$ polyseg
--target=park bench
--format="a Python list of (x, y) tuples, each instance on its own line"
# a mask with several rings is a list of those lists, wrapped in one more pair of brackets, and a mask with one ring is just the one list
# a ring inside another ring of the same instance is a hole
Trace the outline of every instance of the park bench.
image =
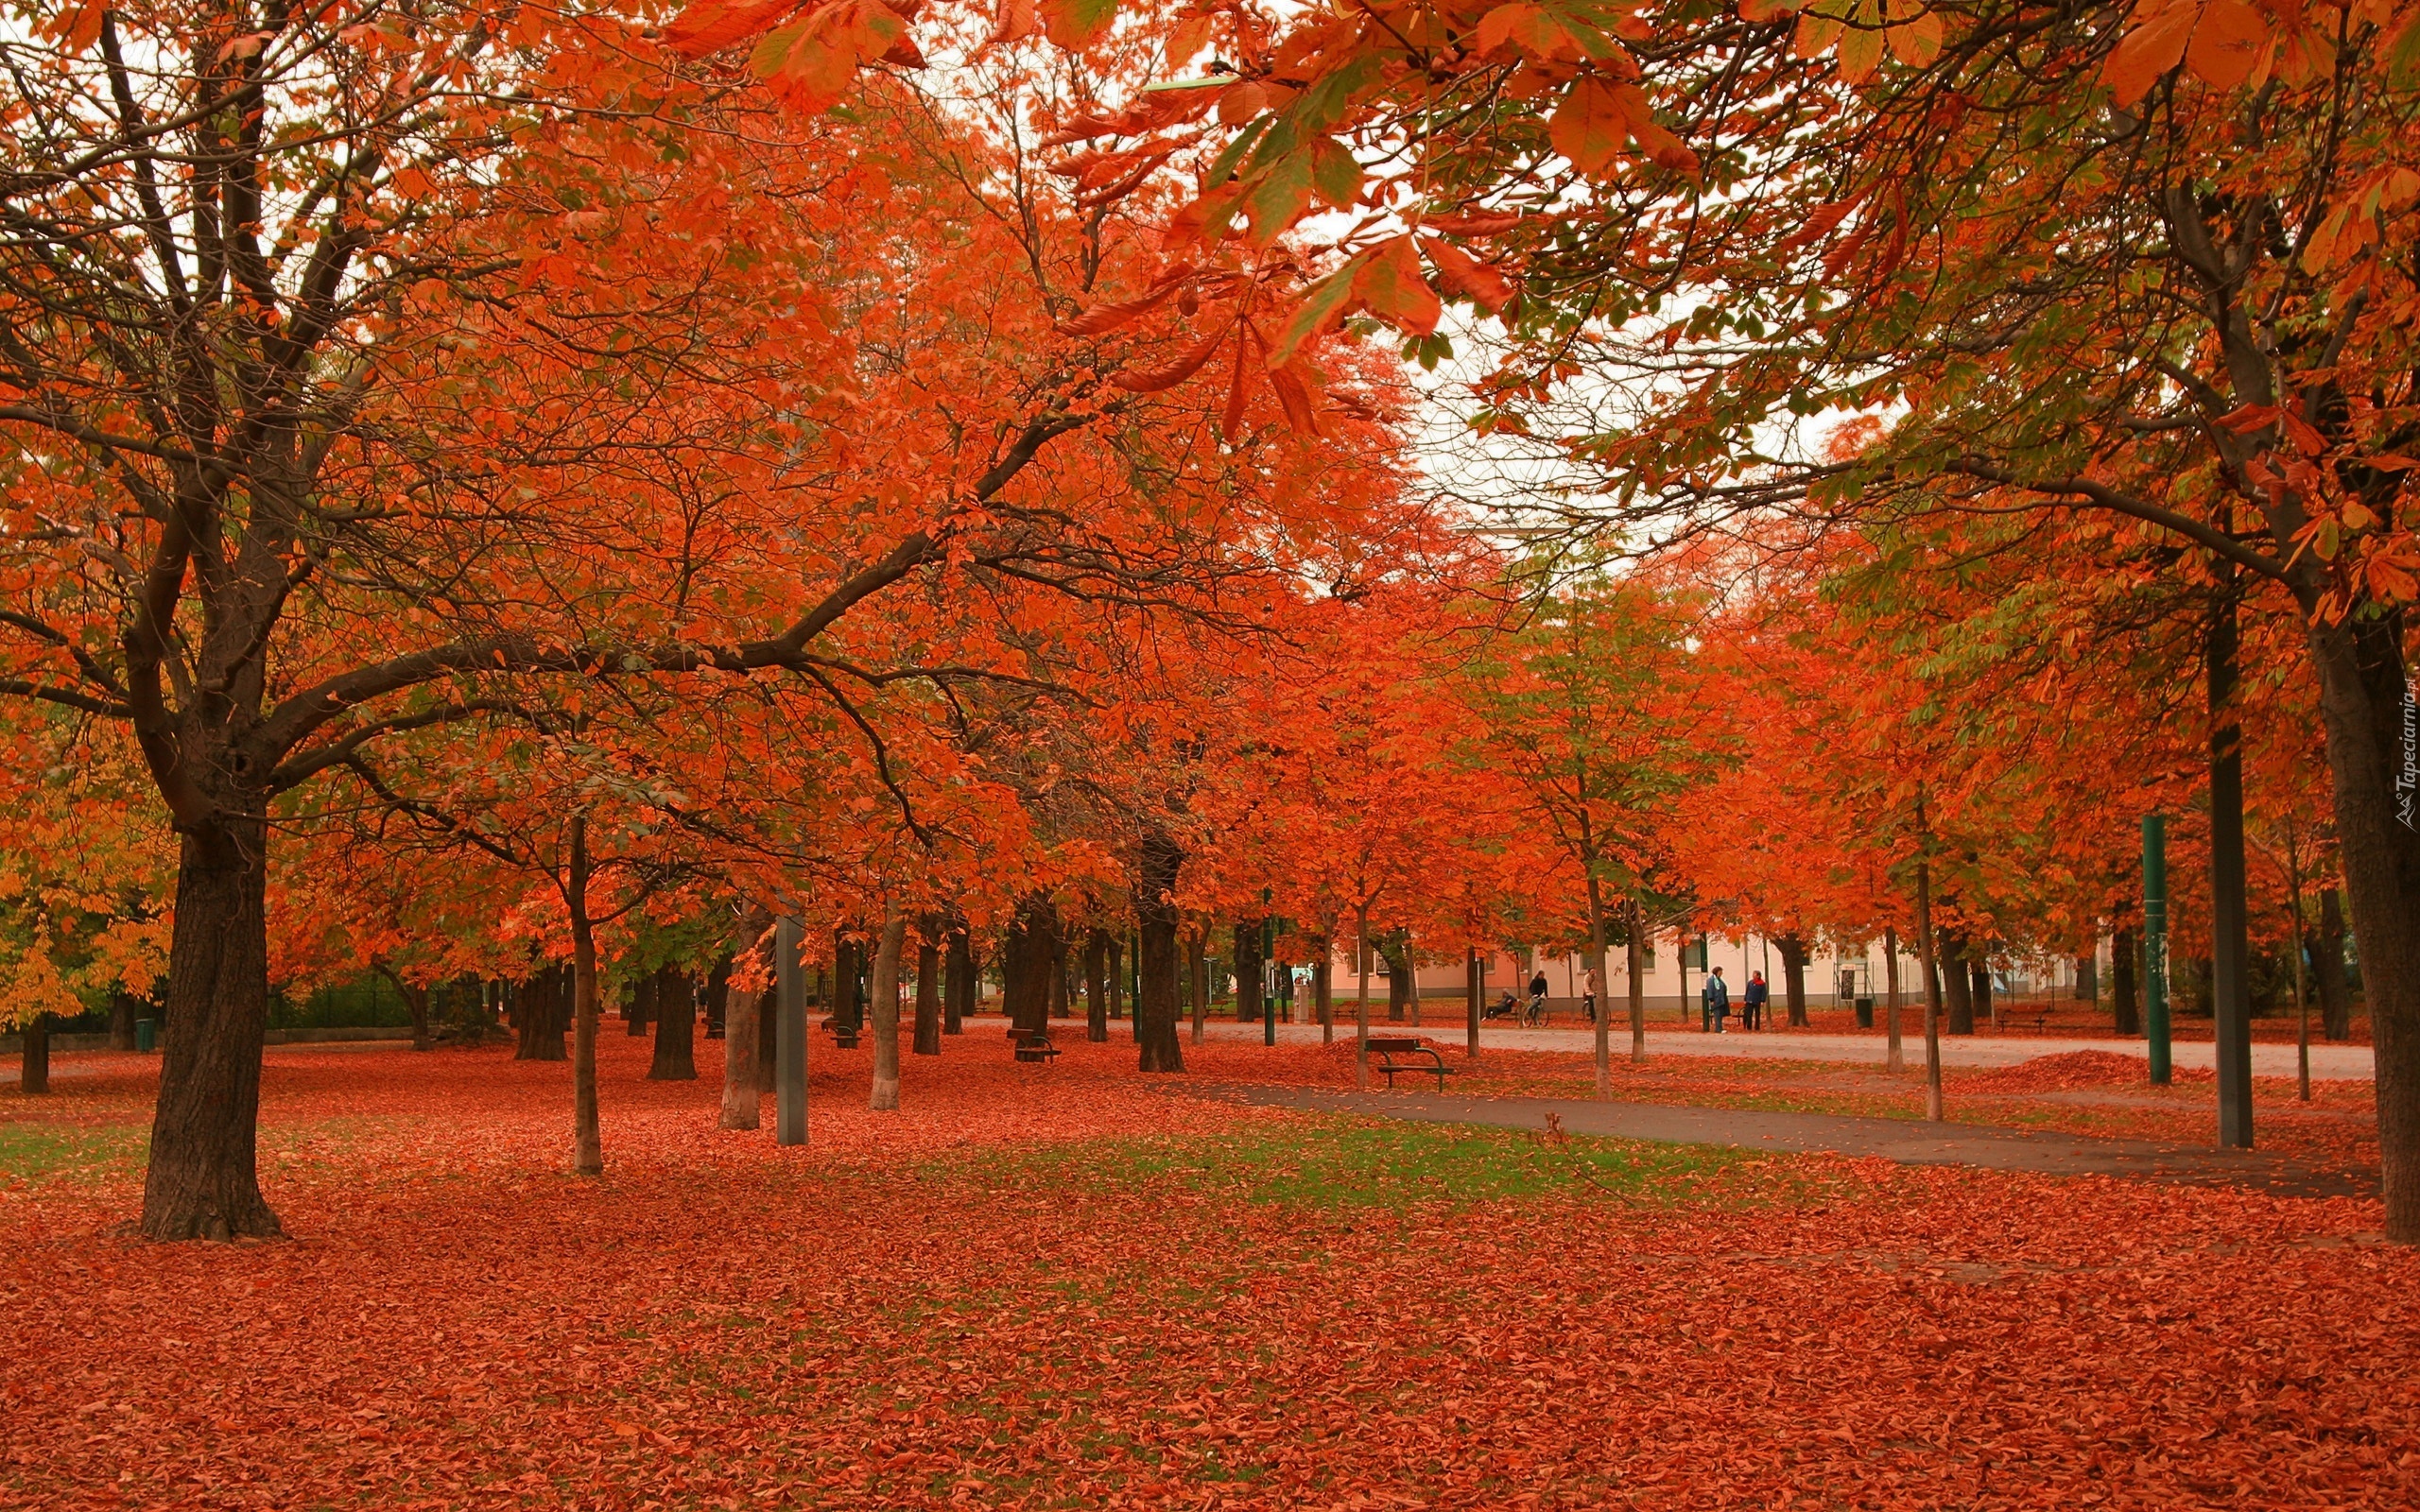
[(1046, 1032), (1027, 1032), (1011, 1030), (1009, 1037), (1014, 1046), (1014, 1059), (1020, 1062), (1046, 1064), (1063, 1053), (1052, 1045)]
[(860, 1028), (858, 1024), (843, 1022), (835, 1017), (827, 1017), (821, 1022), (821, 1028), (834, 1038), (838, 1049), (855, 1049), (859, 1041)]
[[(1375, 1069), (1387, 1077), (1388, 1087), (1392, 1091), (1394, 1076), (1400, 1073), (1435, 1074), (1439, 1091), (1443, 1090), (1444, 1078), (1453, 1073), (1435, 1049), (1415, 1039), (1373, 1038), (1368, 1042), (1368, 1049), (1380, 1057)], [(1426, 1060), (1408, 1058), (1398, 1061), (1397, 1057), (1426, 1057)]]

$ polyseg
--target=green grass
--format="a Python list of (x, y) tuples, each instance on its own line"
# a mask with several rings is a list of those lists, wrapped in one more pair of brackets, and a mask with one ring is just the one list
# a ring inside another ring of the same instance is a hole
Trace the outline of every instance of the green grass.
[(0, 1122), (0, 1180), (30, 1180), (56, 1178), (88, 1181), (139, 1176), (147, 1156), (148, 1130), (141, 1125), (107, 1125), (96, 1127), (74, 1127), (26, 1122)]
[(1664, 1202), (1708, 1200), (1707, 1182), (1742, 1164), (1771, 1160), (1759, 1152), (1586, 1137), (1549, 1143), (1535, 1133), (1465, 1125), (1311, 1116), (1221, 1138), (1150, 1138), (1105, 1141), (1028, 1154), (1000, 1171), (1022, 1184), (1190, 1189), (1266, 1204), (1335, 1211), (1378, 1209), (1400, 1211), (1417, 1204), (1469, 1205), (1548, 1197)]

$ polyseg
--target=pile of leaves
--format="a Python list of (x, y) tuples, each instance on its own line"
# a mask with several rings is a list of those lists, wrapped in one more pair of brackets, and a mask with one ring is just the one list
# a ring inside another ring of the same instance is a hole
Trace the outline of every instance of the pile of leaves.
[[(605, 1177), (564, 1176), (568, 1070), (479, 1052), (273, 1052), (265, 1081), (271, 1194), (297, 1238), (272, 1244), (155, 1246), (107, 1235), (140, 1177), (133, 1160), (17, 1176), (0, 1205), (0, 1297), (13, 1321), (0, 1379), (0, 1507), (978, 1506), (1623, 1505), (2378, 1506), (2420, 1499), (2420, 1372), (2397, 1341), (2420, 1325), (2420, 1256), (2375, 1244), (2375, 1203), (1711, 1152), (1255, 1112), (1167, 1094), (1114, 1041), (1033, 1069), (975, 1034), (910, 1062), (900, 1113), (865, 1110), (865, 1054), (819, 1053), (809, 1148), (713, 1130), (717, 1083), (646, 1083), (644, 1040), (605, 1040)], [(97, 1140), (141, 1108), (141, 1078), (116, 1069), (5, 1107), (0, 1130)], [(1261, 1046), (1201, 1047), (1210, 1065)]]

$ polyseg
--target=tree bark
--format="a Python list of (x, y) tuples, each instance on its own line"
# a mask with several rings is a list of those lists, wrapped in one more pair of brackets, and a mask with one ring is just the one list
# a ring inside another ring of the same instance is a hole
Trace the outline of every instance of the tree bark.
[(1807, 953), (1805, 939), (1794, 931), (1777, 937), (1775, 942), (1782, 955), (1788, 1023), (1792, 1026), (1807, 1026), (1810, 1022), (1807, 1012), (1805, 974)]
[(1197, 1045), (1203, 1042), (1209, 1002), (1208, 973), (1202, 934), (1189, 930), (1184, 937), (1185, 966), (1191, 1009), (1190, 1039)]
[(655, 1019), (656, 998), (660, 986), (657, 972), (648, 972), (634, 983), (624, 1011), (627, 1034), (631, 1037), (641, 1037), (648, 1034)]
[(732, 986), (728, 970), (724, 971), (724, 1083), (718, 1127), (724, 1130), (752, 1130), (760, 1127), (763, 1073), (759, 1063), (759, 1015), (763, 993)]
[(775, 1093), (778, 1074), (777, 1054), (779, 1029), (778, 1021), (778, 969), (773, 979), (760, 994), (756, 1012), (757, 1044), (756, 1059), (759, 1095), (769, 1095)]
[(1109, 1017), (1114, 1020), (1125, 1017), (1128, 1011), (1125, 1003), (1125, 948), (1122, 932), (1107, 932), (1106, 936), (1106, 959)]
[(1899, 945), (1894, 927), (1886, 927), (1884, 937), (1887, 990), (1886, 1010), (1887, 1071), (1897, 1072), (1905, 1069), (1902, 1025), (1902, 985), (1899, 959)]
[(1088, 931), (1083, 953), (1083, 961), (1088, 1042), (1107, 1043), (1110, 1008), (1110, 960), (1111, 937), (1106, 930), (1095, 926)]
[(596, 1057), (599, 1022), (595, 939), (587, 906), (590, 869), (584, 813), (572, 816), (566, 891), (573, 936), (574, 1044), (573, 1052), (575, 1104), (573, 1171), (584, 1177), (603, 1174)]
[(433, 1048), (430, 1022), (431, 1010), (428, 989), (412, 984), (404, 979), (383, 956), (372, 961), (374, 971), (394, 986), (409, 1015), (412, 1030), (412, 1048), (416, 1051), (426, 1051)]
[(2138, 992), (2137, 961), (2140, 946), (2138, 936), (2132, 927), (2115, 930), (2112, 938), (2111, 997), (2115, 1033), (2133, 1038), (2142, 1034), (2141, 1006)]
[(1936, 932), (1931, 923), (1928, 856), (1929, 838), (1926, 824), (1920, 788), (1916, 813), (1920, 845), (1917, 866), (1916, 922), (1921, 963), (1926, 988), (1924, 1010), (1927, 1117), (1931, 1122), (1942, 1122), (1945, 1117), (1940, 1043), (1941, 1002), (1941, 979), (1935, 950)]
[(2387, 1233), (2400, 1243), (2420, 1243), (2420, 794), (2412, 776), (2420, 754), (2420, 711), (2404, 656), (2404, 612), (2312, 615), (2307, 633), (2319, 672), (2342, 876), (2360, 952), (2372, 1039)]
[(1238, 1022), (1258, 1022), (1264, 1007), (1262, 988), (1261, 921), (1256, 919), (1238, 919), (1233, 926), (1233, 963), (1236, 983), (1236, 1014)]
[(1585, 966), (1599, 987), (1591, 1007), (1596, 1093), (1600, 1100), (1610, 1100), (1614, 1093), (1610, 1067), (1610, 982), (1607, 971), (1608, 932), (1600, 881), (1596, 870), (1593, 853), (1584, 856), (1590, 930)]
[(1059, 954), (1059, 933), (1056, 907), (1048, 893), (1035, 891), (1020, 900), (1004, 942), (1002, 961), (1003, 1007), (1014, 1027), (1025, 1034), (1046, 1033), (1056, 974), (1054, 965)]
[(953, 920), (947, 942), (944, 968), (945, 983), (942, 1031), (945, 1035), (958, 1035), (963, 1032), (964, 1020), (976, 1012), (977, 969), (969, 930), (962, 920)]
[(922, 1056), (937, 1056), (941, 1053), (942, 1019), (942, 950), (937, 942), (942, 936), (945, 925), (937, 916), (926, 916), (920, 923), (916, 966), (912, 1053)]
[(1054, 935), (1054, 946), (1049, 959), (1050, 978), (1049, 994), (1052, 1017), (1062, 1021), (1072, 1016), (1071, 972), (1068, 966), (1068, 943), (1063, 931)]
[(1634, 898), (1628, 902), (1626, 961), (1631, 1037), (1631, 1058), (1634, 1063), (1645, 1063), (1648, 1058), (1645, 1032), (1646, 1010), (1645, 996), (1645, 950), (1646, 925), (1643, 908)]
[(1947, 1012), (1946, 1032), (1955, 1035), (1972, 1035), (1975, 1022), (1971, 977), (1966, 957), (1968, 943), (1962, 936), (1945, 928), (1940, 931), (1938, 966), (1940, 982), (1946, 998)]
[(830, 1015), (836, 1023), (862, 1030), (864, 1005), (858, 990), (863, 951), (861, 943), (847, 936), (843, 930), (836, 930), (831, 979), (832, 983)]
[(1370, 1038), (1370, 981), (1373, 965), (1373, 944), (1369, 933), (1366, 905), (1357, 913), (1356, 937), (1358, 982), (1357, 1000), (1356, 1039), (1356, 1077), (1357, 1090), (1367, 1092), (1370, 1081), (1368, 1042)]
[(1374, 945), (1377, 953), (1388, 964), (1388, 1021), (1398, 1024), (1406, 1021), (1410, 989), (1413, 986), (1413, 973), (1409, 966), (1409, 951), (1400, 931), (1392, 931)]
[(1178, 1030), (1179, 919), (1173, 898), (1184, 854), (1164, 832), (1148, 829), (1139, 844), (1132, 899), (1137, 923), (1137, 980), (1134, 1030), (1140, 1070), (1145, 1073), (1181, 1073), (1184, 1070)]
[(2075, 957), (2073, 967), (2075, 978), (2074, 996), (2076, 1001), (2092, 1004), (2097, 1007), (2099, 999), (2098, 966), (2096, 954), (2084, 954)]
[(2329, 1041), (2343, 1041), (2351, 1036), (2351, 993), (2345, 960), (2345, 922), (2339, 888), (2323, 888), (2319, 898), (2319, 922), (2316, 932), (2309, 935), (2308, 944), (2315, 973), (2314, 979), (2322, 1008), (2323, 1033)]
[(113, 987), (111, 995), (111, 1049), (119, 1052), (133, 1052), (136, 1048), (136, 1000), (121, 987)]
[(1323, 936), (1320, 942), (1320, 953), (1314, 963), (1313, 975), (1318, 1015), (1322, 1028), (1323, 1044), (1333, 1043), (1334, 1035), (1334, 1018), (1332, 989), (1332, 943)]
[(698, 1080), (695, 1059), (695, 994), (690, 974), (683, 969), (667, 966), (653, 973), (652, 1005), (657, 1022), (652, 1061), (647, 1080)]
[(1968, 964), (1975, 1017), (1978, 1021), (1990, 1022), (1996, 1026), (1996, 1020), (1994, 1016), (1990, 970), (1986, 960), (1979, 957), (1970, 960)]
[(50, 1047), (51, 1015), (43, 1011), (34, 1015), (21, 1029), (22, 1045), (20, 1092), (26, 1095), (47, 1094), (50, 1090)]
[(144, 1237), (158, 1240), (279, 1235), (282, 1227), (258, 1190), (256, 1164), (256, 1130), (261, 1063), (268, 1002), (265, 902), (267, 824), (263, 808), (182, 836), (166, 994), (165, 1037), (140, 1228)]
[(894, 903), (888, 909), (877, 950), (872, 981), (873, 1059), (869, 1107), (872, 1111), (896, 1110), (900, 1093), (899, 1022), (900, 974), (907, 924), (905, 914)]

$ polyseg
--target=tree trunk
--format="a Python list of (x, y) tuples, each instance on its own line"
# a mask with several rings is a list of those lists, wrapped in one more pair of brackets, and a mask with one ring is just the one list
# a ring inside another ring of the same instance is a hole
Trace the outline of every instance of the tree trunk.
[(1370, 1037), (1370, 980), (1373, 965), (1373, 944), (1369, 933), (1366, 905), (1357, 916), (1356, 944), (1358, 983), (1357, 999), (1356, 1047), (1356, 1077), (1357, 1090), (1367, 1092), (1370, 1081), (1368, 1040)]
[(648, 1033), (656, 1016), (656, 998), (659, 988), (659, 979), (656, 973), (650, 972), (640, 977), (632, 986), (630, 996), (623, 1009), (627, 1034), (631, 1037), (642, 1037)]
[(926, 916), (920, 923), (916, 967), (912, 1053), (922, 1056), (937, 1056), (941, 1053), (942, 1019), (942, 951), (938, 943), (946, 926), (937, 916)]
[(1184, 855), (1163, 831), (1147, 830), (1138, 847), (1137, 878), (1132, 896), (1137, 922), (1137, 974), (1134, 1030), (1140, 1071), (1147, 1073), (1180, 1073), (1184, 1070), (1178, 1032), (1179, 918), (1172, 899)]
[(1108, 1005), (1108, 1015), (1113, 1021), (1124, 1017), (1127, 1011), (1124, 1000), (1125, 946), (1122, 932), (1108, 932), (1106, 936), (1106, 957)]
[(1375, 951), (1388, 964), (1388, 1019), (1390, 1022), (1400, 1023), (1406, 1022), (1410, 991), (1416, 989), (1408, 945), (1400, 932), (1391, 932), (1375, 944)]
[(1064, 934), (1055, 935), (1049, 964), (1051, 975), (1049, 992), (1052, 1017), (1061, 1021), (1071, 1017), (1072, 1008), (1071, 973), (1068, 965), (1068, 948)]
[(2098, 1006), (2099, 989), (2097, 954), (2085, 954), (2075, 957), (2073, 965), (2075, 978), (2074, 999), (2079, 1002), (2088, 1003)]
[(1967, 943), (1963, 936), (1945, 928), (1940, 933), (1938, 959), (1941, 985), (1945, 993), (1947, 1011), (1946, 1032), (1955, 1035), (1972, 1035), (1975, 1022), (1971, 977), (1966, 958)]
[(2359, 947), (2373, 1048), (2386, 1232), (2400, 1243), (2420, 1243), (2420, 811), (2412, 774), (2420, 757), (2420, 715), (2403, 651), (2403, 612), (2311, 617), (2307, 633), (2319, 672), (2342, 876)]
[(1320, 941), (1320, 952), (1313, 965), (1313, 979), (1319, 1020), (1322, 1026), (1323, 1044), (1333, 1043), (1334, 1019), (1332, 990), (1332, 944), (1324, 935)]
[(1996, 1020), (1994, 1015), (1989, 965), (1985, 959), (1974, 958), (1968, 964), (1975, 1018), (1979, 1022), (1987, 1022), (1996, 1025)]
[(1610, 1100), (1614, 1093), (1610, 1067), (1610, 984), (1606, 970), (1608, 937), (1600, 880), (1597, 874), (1593, 853), (1584, 856), (1590, 930), (1585, 968), (1592, 974), (1599, 988), (1591, 1006), (1596, 1092), (1600, 1100)]
[(1187, 974), (1191, 995), (1191, 1041), (1198, 1045), (1203, 1042), (1209, 999), (1209, 986), (1203, 936), (1200, 933), (1188, 932), (1185, 941)]
[(760, 1127), (763, 1072), (759, 1062), (759, 1017), (764, 998), (762, 991), (744, 989), (730, 984), (728, 970), (724, 973), (724, 1084), (718, 1128), (725, 1130), (752, 1130)]
[(653, 974), (652, 1007), (657, 1023), (652, 1062), (647, 1080), (698, 1080), (694, 1056), (694, 989), (689, 972), (668, 965)]
[(900, 1103), (900, 1066), (898, 1036), (900, 973), (907, 924), (905, 914), (894, 903), (888, 909), (873, 967), (872, 988), (873, 1059), (869, 1107), (872, 1111), (895, 1110)]
[(574, 1173), (587, 1177), (603, 1174), (596, 1057), (599, 1022), (595, 939), (586, 903), (590, 873), (584, 813), (572, 816), (567, 894), (573, 938), (573, 1056), (575, 1094)]
[(1087, 1040), (1098, 1043), (1107, 1043), (1110, 1008), (1110, 935), (1104, 930), (1095, 926), (1087, 934), (1083, 954), (1083, 968), (1087, 1015)]
[(2318, 928), (2308, 939), (2323, 1017), (2323, 1035), (2331, 1041), (2343, 1041), (2351, 1036), (2351, 990), (2345, 964), (2345, 921), (2339, 890), (2330, 886), (2320, 892)]
[(113, 987), (111, 995), (111, 1049), (119, 1052), (133, 1052), (136, 1048), (136, 1001), (121, 987)]
[(1049, 894), (1037, 891), (1021, 898), (1005, 939), (1002, 962), (1003, 1007), (1014, 1027), (1031, 1035), (1046, 1031), (1059, 949), (1057, 912)]
[(1941, 979), (1935, 947), (1937, 936), (1931, 921), (1928, 866), (1929, 835), (1925, 821), (1922, 791), (1919, 787), (1916, 811), (1920, 849), (1917, 861), (1916, 924), (1921, 965), (1925, 982), (1924, 1030), (1927, 1120), (1941, 1123), (1945, 1117), (1940, 1042), (1941, 1005)]
[(428, 989), (407, 982), (381, 956), (372, 961), (373, 970), (394, 986), (409, 1015), (412, 1031), (412, 1047), (416, 1052), (433, 1049), (431, 1030), (431, 1007)]
[(282, 1228), (256, 1184), (256, 1134), (261, 1062), (268, 1003), (265, 908), (267, 822), (255, 816), (229, 821), (210, 832), (182, 835), (165, 1004), (165, 1036), (140, 1228), (145, 1237), (157, 1240), (278, 1235)]
[(1483, 992), (1478, 954), (1475, 947), (1466, 947), (1465, 978), (1465, 1018), (1466, 1056), (1472, 1058), (1478, 1057), (1481, 1019), (1483, 1008)]
[(830, 1015), (837, 1024), (862, 1030), (864, 1004), (857, 988), (863, 951), (861, 944), (846, 936), (845, 933), (836, 930), (832, 970)]
[(942, 1031), (946, 1035), (958, 1035), (963, 1032), (964, 1020), (976, 1012), (977, 968), (969, 931), (962, 921), (955, 922), (948, 936), (944, 967), (945, 983)]
[(51, 1014), (44, 1012), (34, 1015), (21, 1029), (22, 1046), (20, 1093), (26, 1095), (47, 1094), (50, 1091), (49, 1078)]
[(1646, 930), (1644, 911), (1636, 900), (1629, 901), (1626, 949), (1626, 962), (1631, 1036), (1631, 1058), (1634, 1063), (1645, 1063), (1648, 1058), (1645, 1033), (1646, 1007), (1645, 999), (1645, 947)]
[(2135, 1037), (2143, 1033), (2137, 981), (2137, 958), (2141, 945), (2135, 931), (2128, 927), (2115, 930), (2112, 938), (2111, 997), (2115, 1032), (2122, 1036)]
[(716, 962), (699, 994), (700, 1020), (704, 1029), (704, 1038), (710, 1040), (724, 1039), (726, 1034), (727, 981), (735, 963), (731, 954), (724, 954)]
[(1902, 988), (1898, 939), (1894, 927), (1886, 927), (1884, 937), (1887, 992), (1886, 1007), (1887, 1070), (1895, 1073), (1904, 1069), (1902, 1021)]
[(1261, 923), (1258, 919), (1238, 919), (1233, 927), (1233, 961), (1236, 983), (1236, 1015), (1238, 1022), (1258, 1022), (1264, 1007), (1262, 987)]
[(1790, 1026), (1807, 1026), (1810, 1022), (1807, 1013), (1805, 974), (1807, 953), (1805, 939), (1793, 931), (1774, 940), (1782, 954), (1788, 1022)]
[(773, 979), (760, 994), (756, 1014), (757, 1035), (757, 1084), (760, 1096), (775, 1093), (778, 1072), (778, 969)]

